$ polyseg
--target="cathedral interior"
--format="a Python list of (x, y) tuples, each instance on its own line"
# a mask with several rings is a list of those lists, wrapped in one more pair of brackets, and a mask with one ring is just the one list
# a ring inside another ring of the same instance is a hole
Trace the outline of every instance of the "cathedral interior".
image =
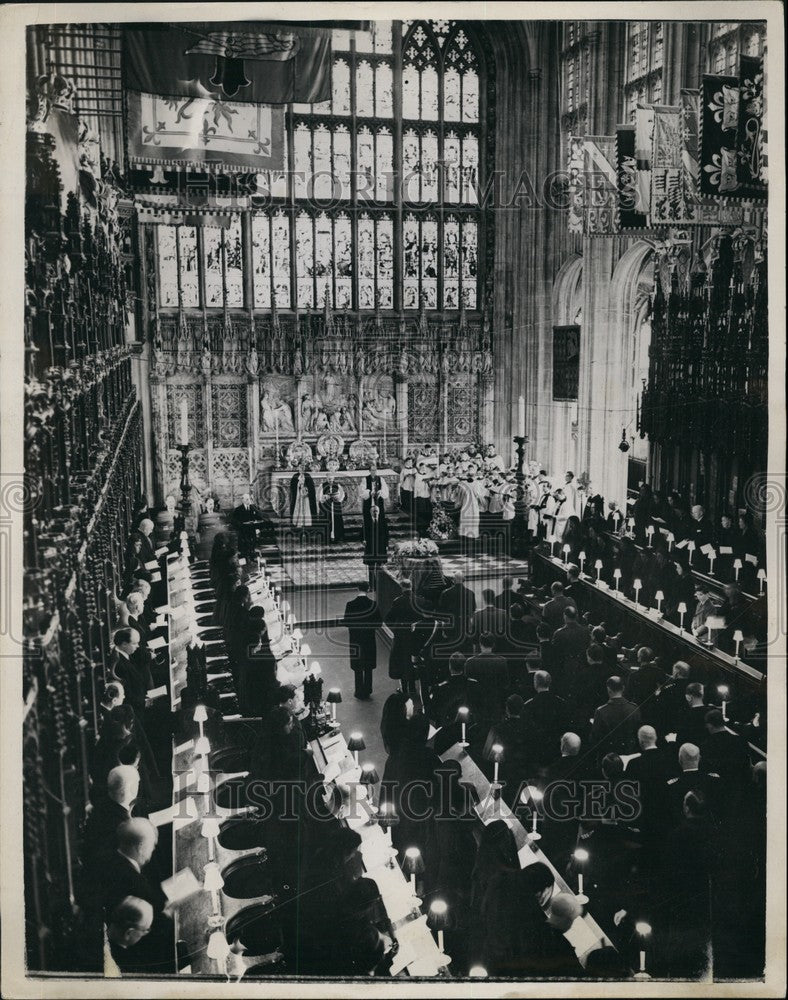
[[(213, 982), (359, 976), (464, 979), (759, 980), (765, 972), (766, 687), (772, 554), (767, 552), (769, 367), (765, 21), (618, 20), (43, 23), (28, 28), (24, 344), (23, 824), (25, 959), (29, 975), (208, 977)], [(251, 779), (281, 777), (314, 772), (334, 809), (331, 825), (250, 819)], [(549, 782), (567, 777), (636, 784), (638, 816), (560, 823), (547, 812)], [(430, 825), (407, 816), (395, 780), (424, 779), (472, 790), (472, 822)], [(207, 91), (183, 86), (180, 63), (192, 58), (213, 73)], [(360, 823), (345, 813), (347, 788), (360, 788), (367, 812)], [(332, 873), (319, 908), (304, 901), (317, 871)], [(607, 702), (633, 710), (605, 731)], [(361, 638), (352, 602), (361, 598), (369, 628)], [(542, 696), (556, 698), (550, 723), (536, 713)]]

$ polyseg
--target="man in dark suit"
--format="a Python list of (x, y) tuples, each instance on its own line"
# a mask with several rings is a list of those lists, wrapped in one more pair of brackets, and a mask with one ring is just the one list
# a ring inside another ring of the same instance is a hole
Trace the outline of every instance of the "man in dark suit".
[(472, 716), (476, 713), (479, 703), (479, 682), (466, 676), (466, 658), (461, 652), (454, 652), (449, 661), (449, 678), (434, 688), (429, 701), (429, 716), (434, 725), (438, 727), (450, 726), (456, 721), (457, 709), (464, 706), (469, 708)]
[(676, 745), (680, 746), (684, 743), (690, 743), (699, 747), (706, 738), (705, 717), (709, 706), (704, 701), (704, 686), (696, 681), (686, 685), (685, 698), (685, 707), (680, 719), (680, 723), (676, 730)]
[(584, 584), (580, 582), (580, 572), (578, 566), (570, 565), (567, 570), (567, 581), (564, 587), (563, 593), (565, 598), (573, 603), (582, 612), (584, 597), (585, 597)]
[(509, 675), (506, 659), (493, 653), (494, 639), (490, 633), (483, 633), (479, 639), (481, 651), (467, 660), (466, 673), (469, 678), (478, 682), (480, 686), (480, 702), (479, 711), (483, 720), (491, 723), (502, 713), (508, 690)]
[(592, 740), (599, 760), (609, 752), (626, 755), (635, 752), (637, 745), (637, 733), (641, 722), (640, 711), (636, 705), (624, 698), (624, 684), (620, 677), (614, 676), (609, 678), (606, 684), (608, 699), (607, 703), (597, 708), (593, 718), (592, 731)]
[(552, 640), (552, 646), (554, 662), (561, 669), (564, 680), (565, 689), (571, 685), (571, 680), (576, 674), (585, 659), (585, 654), (591, 642), (590, 634), (588, 628), (579, 622), (577, 610), (573, 605), (567, 605), (563, 612), (563, 626), (555, 631)]
[(464, 578), (461, 571), (454, 574), (452, 584), (441, 593), (438, 602), (437, 608), (439, 616), (443, 624), (443, 643), (438, 644), (437, 651), (440, 656), (442, 644), (447, 646), (446, 652), (450, 653), (456, 650), (464, 641), (469, 629), (471, 619), (476, 609), (476, 600), (474, 592), (464, 585)]
[(666, 820), (672, 828), (682, 820), (684, 798), (689, 791), (700, 793), (712, 815), (719, 815), (724, 787), (719, 775), (701, 769), (701, 756), (699, 748), (694, 744), (685, 743), (680, 746), (678, 754), (680, 773), (667, 781)]
[(641, 812), (634, 825), (640, 828), (647, 843), (653, 844), (662, 829), (661, 825), (665, 811), (665, 789), (668, 779), (673, 776), (676, 769), (675, 759), (666, 750), (657, 748), (657, 732), (652, 726), (644, 725), (637, 732), (640, 754), (627, 762), (625, 774), (627, 779), (638, 783), (638, 796)]
[(145, 947), (146, 941), (154, 922), (155, 916), (151, 904), (145, 900), (129, 895), (119, 902), (107, 919), (107, 938), (112, 958), (121, 972), (131, 974), (150, 973), (164, 971), (151, 961)]
[(564, 621), (564, 612), (567, 607), (572, 607), (576, 608), (574, 601), (567, 597), (564, 593), (564, 585), (559, 581), (555, 581), (551, 586), (551, 598), (544, 606), (542, 610), (542, 616), (545, 623), (554, 630), (560, 628)]
[(106, 916), (110, 916), (116, 905), (127, 896), (134, 896), (145, 900), (152, 905), (156, 918), (163, 913), (166, 902), (166, 897), (159, 884), (148, 877), (143, 871), (151, 860), (158, 838), (156, 829), (149, 820), (142, 818), (131, 818), (121, 823), (116, 830), (117, 848), (107, 859), (103, 880), (103, 900)]
[(725, 785), (728, 806), (732, 808), (737, 805), (745, 788), (751, 781), (749, 753), (745, 742), (740, 736), (726, 730), (723, 714), (718, 708), (712, 708), (705, 713), (705, 727), (708, 734), (701, 744), (702, 763), (705, 771), (718, 774)]
[(119, 765), (110, 770), (106, 782), (106, 792), (97, 797), (85, 826), (84, 857), (86, 867), (93, 869), (106, 862), (108, 856), (117, 849), (116, 832), (120, 824), (141, 813), (135, 812), (140, 782), (140, 775), (136, 767), (129, 765)]
[(544, 776), (540, 783), (544, 795), (542, 831), (544, 848), (559, 871), (564, 871), (577, 844), (579, 825), (577, 804), (583, 801), (582, 786), (578, 783), (590, 777), (587, 755), (581, 753), (582, 741), (575, 732), (565, 732), (560, 739), (560, 755), (544, 768)]
[(484, 603), (484, 607), (473, 615), (471, 621), (471, 632), (476, 642), (480, 641), (480, 636), (486, 633), (494, 636), (496, 648), (500, 648), (507, 636), (508, 624), (508, 613), (495, 605), (496, 598), (493, 591), (485, 588), (482, 592), (482, 599)]
[(514, 581), (512, 577), (503, 577), (502, 584), (502, 589), (495, 599), (495, 605), (505, 611), (509, 611), (512, 605), (521, 603), (522, 597), (513, 586)]
[(239, 550), (249, 556), (254, 553), (258, 530), (264, 531), (269, 535), (273, 533), (271, 524), (256, 505), (252, 501), (251, 495), (247, 492), (242, 497), (242, 502), (234, 508), (231, 517), (232, 523), (238, 532)]
[(639, 649), (637, 655), (637, 666), (630, 671), (627, 681), (625, 697), (640, 707), (643, 722), (655, 725), (658, 721), (658, 713), (655, 695), (666, 680), (665, 673), (654, 661), (654, 656), (651, 649), (644, 646)]
[(684, 715), (687, 709), (686, 694), (690, 669), (688, 664), (682, 661), (678, 661), (673, 665), (671, 677), (663, 686), (656, 696), (659, 722), (656, 728), (662, 734), (677, 732), (683, 720)]
[(386, 617), (386, 623), (393, 633), (393, 639), (389, 659), (389, 678), (399, 681), (403, 692), (407, 694), (416, 694), (415, 673), (412, 657), (414, 641), (414, 625), (421, 620), (421, 614), (414, 605), (411, 584), (408, 579), (401, 582), (402, 592), (393, 602)]
[(688, 532), (688, 537), (695, 542), (696, 548), (698, 550), (703, 546), (713, 543), (714, 537), (713, 527), (706, 516), (704, 508), (698, 504), (691, 507), (691, 519)]
[(138, 556), (144, 568), (149, 563), (156, 560), (155, 550), (152, 538), (152, 534), (154, 529), (154, 522), (149, 518), (143, 518), (140, 523), (136, 532), (132, 533), (132, 538), (139, 538), (141, 542), (141, 546)]
[(369, 586), (367, 582), (363, 582), (358, 585), (358, 595), (346, 604), (342, 625), (348, 628), (350, 665), (354, 673), (355, 683), (354, 696), (362, 700), (369, 698), (372, 692), (372, 672), (376, 666), (376, 630), (381, 625), (380, 615), (377, 605), (369, 596)]
[(126, 703), (131, 705), (139, 719), (143, 719), (146, 707), (147, 692), (154, 686), (151, 671), (150, 653), (140, 647), (140, 636), (136, 630), (127, 627), (116, 630), (113, 637), (114, 650), (110, 662), (110, 674), (124, 685)]
[(522, 715), (530, 752), (533, 759), (540, 765), (547, 765), (559, 755), (561, 738), (566, 729), (568, 721), (568, 709), (563, 699), (551, 692), (552, 677), (547, 671), (539, 670), (534, 675), (533, 680), (535, 695), (524, 706)]

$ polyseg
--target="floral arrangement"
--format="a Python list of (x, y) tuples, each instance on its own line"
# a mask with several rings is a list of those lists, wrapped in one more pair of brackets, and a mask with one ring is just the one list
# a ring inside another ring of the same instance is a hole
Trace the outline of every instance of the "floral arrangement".
[(438, 547), (434, 540), (428, 539), (415, 539), (397, 543), (395, 547), (395, 558), (424, 558), (438, 554)]
[(448, 540), (454, 535), (454, 525), (446, 510), (440, 505), (434, 507), (434, 511), (432, 519), (428, 529), (430, 538), (435, 540), (435, 542)]

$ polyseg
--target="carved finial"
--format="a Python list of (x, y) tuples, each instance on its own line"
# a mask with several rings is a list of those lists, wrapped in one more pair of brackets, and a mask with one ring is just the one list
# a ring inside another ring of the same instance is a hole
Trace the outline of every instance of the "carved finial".
[(277, 336), (279, 333), (280, 326), (276, 298), (276, 292), (274, 288), (272, 296), (271, 323), (272, 330)]
[(330, 289), (328, 280), (327, 279), (324, 290), (324, 317), (325, 331), (327, 332), (333, 329), (333, 316), (331, 306)]

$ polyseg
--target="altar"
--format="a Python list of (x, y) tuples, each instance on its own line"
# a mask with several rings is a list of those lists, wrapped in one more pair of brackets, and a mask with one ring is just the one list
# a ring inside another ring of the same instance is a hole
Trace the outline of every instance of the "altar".
[[(344, 490), (346, 497), (343, 507), (344, 515), (361, 515), (363, 482), (369, 469), (357, 469), (355, 470), (339, 470), (333, 473), (318, 470), (309, 472), (314, 482), (316, 492), (319, 496), (321, 484), (331, 475)], [(295, 470), (291, 469), (271, 471), (270, 494), (270, 503), (277, 515), (285, 518), (289, 517), (290, 491), (290, 482)], [(398, 503), (398, 489), (399, 475), (394, 469), (378, 469), (378, 473), (388, 485), (390, 497), (387, 510)]]

